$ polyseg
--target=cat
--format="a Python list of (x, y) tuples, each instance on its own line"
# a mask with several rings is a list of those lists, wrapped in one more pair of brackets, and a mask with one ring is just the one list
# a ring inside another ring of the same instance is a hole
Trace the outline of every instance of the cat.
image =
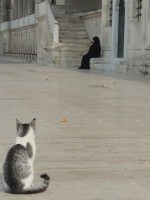
[(35, 124), (36, 120), (35, 118), (28, 124), (23, 124), (18, 120), (16, 119), (17, 134), (16, 143), (13, 147), (11, 147), (7, 154), (3, 167), (4, 185), (6, 192), (12, 193), (15, 194), (33, 194), (43, 192), (48, 188), (50, 179), (48, 175), (46, 174), (42, 174), (41, 176), (44, 180), (42, 184), (38, 186), (33, 186), (34, 172), (33, 165), (35, 157), (36, 152), (35, 135)]

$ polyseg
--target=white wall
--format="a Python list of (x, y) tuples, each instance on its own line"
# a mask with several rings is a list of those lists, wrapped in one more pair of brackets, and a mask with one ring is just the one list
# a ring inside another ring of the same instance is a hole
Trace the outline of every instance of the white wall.
[(91, 39), (95, 36), (99, 36), (97, 37), (101, 38), (101, 25), (102, 21), (101, 10), (96, 10), (98, 11), (88, 12), (86, 13), (81, 15), (81, 19), (82, 19), (85, 25), (87, 31), (90, 38)]
[(65, 5), (66, 4), (66, 0), (56, 0), (56, 5)]
[(92, 11), (99, 9), (99, 6), (101, 6), (101, 0), (66, 0), (66, 12), (71, 13), (85, 12)]
[[(141, 72), (143, 69), (145, 70), (144, 66), (148, 66), (150, 67), (150, 25), (149, 27), (150, 21), (150, 1), (146, 0), (142, 0), (142, 8), (141, 12), (142, 14), (141, 18), (138, 19), (137, 14), (138, 14), (137, 5), (137, 0), (125, 0), (125, 17), (124, 50), (124, 58), (122, 59), (116, 58), (116, 49), (118, 45), (118, 40), (117, 42), (118, 34), (118, 13), (117, 15), (118, 10), (119, 0), (113, 0), (113, 18), (112, 25), (111, 27), (109, 23), (110, 5), (110, 0), (104, 0), (102, 6), (102, 39), (103, 59), (104, 63), (113, 64), (115, 65), (120, 63), (124, 63), (124, 66), (126, 66), (128, 70)], [(149, 69), (149, 68), (146, 68), (146, 70)]]

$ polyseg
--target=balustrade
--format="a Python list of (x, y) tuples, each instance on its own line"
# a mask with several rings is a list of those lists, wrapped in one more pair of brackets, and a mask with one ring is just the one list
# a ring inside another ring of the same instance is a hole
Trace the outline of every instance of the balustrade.
[(7, 51), (8, 47), (7, 49), (8, 44), (7, 39), (8, 39), (4, 34), (3, 41), (3, 54), (5, 55), (9, 55), (14, 57), (23, 58), (31, 60), (35, 60), (37, 57), (37, 50), (36, 31), (36, 27), (34, 27), (30, 28), (17, 30), (11, 30), (9, 34), (10, 41), (9, 44), (9, 51)]

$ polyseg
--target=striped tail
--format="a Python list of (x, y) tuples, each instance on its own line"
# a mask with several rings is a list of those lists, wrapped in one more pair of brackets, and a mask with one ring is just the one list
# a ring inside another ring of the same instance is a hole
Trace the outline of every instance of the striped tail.
[[(16, 193), (19, 194), (35, 194), (44, 192), (48, 187), (49, 185), (50, 179), (48, 175), (46, 174), (42, 174), (40, 177), (44, 179), (43, 184), (42, 184), (39, 186), (35, 186), (28, 189), (22, 190)], [(14, 193), (15, 195), (15, 192), (11, 192)]]

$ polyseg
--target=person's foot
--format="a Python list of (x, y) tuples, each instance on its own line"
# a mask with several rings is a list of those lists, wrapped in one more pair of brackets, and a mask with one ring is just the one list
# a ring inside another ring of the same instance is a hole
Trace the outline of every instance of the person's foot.
[(86, 67), (82, 68), (84, 67), (80, 67), (77, 69), (91, 69), (88, 67), (84, 68)]

